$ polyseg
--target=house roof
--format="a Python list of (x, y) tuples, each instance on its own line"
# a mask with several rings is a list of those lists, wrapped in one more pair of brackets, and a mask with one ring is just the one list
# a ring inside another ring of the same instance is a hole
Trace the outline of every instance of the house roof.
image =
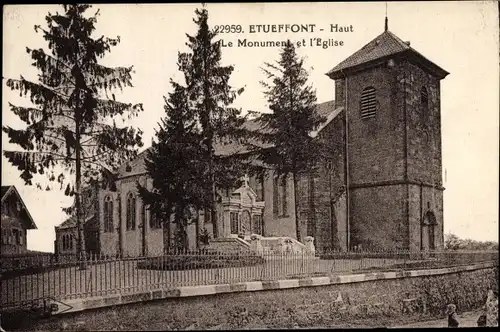
[[(135, 159), (121, 166), (118, 172), (118, 178), (129, 177), (146, 173), (145, 162), (146, 152), (151, 148), (148, 148), (139, 153)], [(317, 104), (317, 111), (319, 115), (327, 119), (316, 132), (311, 133), (311, 136), (315, 137), (320, 131), (340, 113), (341, 109), (335, 109), (335, 102), (333, 100)], [(219, 142), (215, 146), (215, 153), (221, 156), (246, 153), (249, 152), (249, 148), (245, 144), (241, 144), (237, 142), (233, 142), (225, 144)], [(251, 119), (246, 121), (243, 125), (244, 128), (250, 131), (255, 131), (262, 130), (259, 123), (256, 119)], [(259, 142), (253, 142), (262, 148), (271, 147), (270, 143), (265, 145)]]
[(401, 55), (406, 54), (409, 59), (420, 63), (425, 68), (433, 73), (438, 77), (443, 78), (449, 74), (449, 73), (426, 58), (421, 54), (410, 46), (409, 42), (405, 42), (390, 31), (386, 30), (381, 34), (373, 39), (359, 50), (341, 62), (327, 73), (330, 78), (334, 79), (343, 77), (343, 75), (363, 68), (368, 65), (391, 56)]
[(22, 207), (26, 214), (28, 220), (24, 220), (27, 218), (23, 218), (23, 219), (26, 223), (26, 229), (37, 229), (37, 227), (30, 213), (15, 186), (1, 186), (1, 202), (3, 203), (4, 200), (12, 194), (15, 194), (20, 202)]
[(12, 186), (1, 186), (1, 193), (2, 201), (4, 196)]

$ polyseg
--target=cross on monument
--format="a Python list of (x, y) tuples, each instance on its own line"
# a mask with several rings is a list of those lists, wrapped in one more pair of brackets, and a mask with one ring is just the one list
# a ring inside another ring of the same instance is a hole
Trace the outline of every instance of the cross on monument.
[(246, 174), (242, 177), (243, 185), (244, 187), (248, 187), (249, 185), (249, 180), (250, 180), (247, 174)]

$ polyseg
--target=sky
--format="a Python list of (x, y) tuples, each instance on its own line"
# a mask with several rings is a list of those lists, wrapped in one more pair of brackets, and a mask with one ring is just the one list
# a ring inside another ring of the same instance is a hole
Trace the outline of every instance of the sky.
[[(498, 7), (495, 1), (460, 2), (388, 2), (387, 9), (390, 30), (405, 41), (411, 41), (411, 46), (450, 73), (441, 83), (442, 149), (444, 192), (444, 231), (463, 238), (498, 241), (499, 79), (499, 36)], [(378, 35), (383, 32), (386, 2), (346, 3), (296, 3), (208, 4), (210, 26), (225, 25), (241, 25), (243, 33), (225, 33), (218, 36), (227, 45), (233, 41), (233, 47), (222, 48), (222, 64), (235, 66), (230, 83), (235, 87), (245, 87), (245, 91), (234, 104), (244, 110), (266, 111), (261, 82), (265, 77), (261, 69), (264, 63), (277, 61), (280, 49), (269, 47), (237, 47), (238, 38), (250, 41), (283, 40), (289, 38), (295, 42), (314, 38), (343, 41), (342, 46), (324, 48), (310, 45), (298, 48), (298, 53), (303, 57), (319, 102), (333, 100), (335, 83), (324, 74)], [(164, 114), (163, 97), (171, 91), (169, 80), (182, 78), (176, 64), (178, 52), (186, 51), (186, 33), (195, 34), (196, 26), (192, 21), (197, 4), (111, 5), (92, 6), (90, 13), (100, 9), (95, 36), (121, 37), (121, 43), (100, 62), (108, 66), (134, 66), (133, 87), (115, 95), (121, 101), (144, 103), (144, 112), (129, 123), (144, 130), (145, 147), (149, 146), (158, 122)], [(47, 12), (62, 12), (62, 7), (53, 5), (6, 5), (3, 12), (3, 77), (35, 79), (37, 72), (32, 66), (25, 47), (48, 49), (43, 37), (34, 31), (34, 24), (44, 25)], [(71, 200), (58, 190), (41, 191), (32, 186), (25, 186), (18, 170), (10, 165), (2, 154), (2, 185), (15, 185), (39, 228), (28, 232), (28, 249), (52, 252), (55, 235), (54, 228), (67, 217), (60, 209), (71, 204)], [(8, 102), (27, 106), (26, 101), (7, 87), (2, 79), (2, 123), (16, 128), (22, 127), (22, 122), (9, 111)], [(250, 32), (251, 25), (314, 24), (314, 32), (276, 33)], [(331, 32), (330, 26), (335, 24), (349, 28), (350, 32)], [(2, 132), (2, 150), (12, 149), (6, 134)]]

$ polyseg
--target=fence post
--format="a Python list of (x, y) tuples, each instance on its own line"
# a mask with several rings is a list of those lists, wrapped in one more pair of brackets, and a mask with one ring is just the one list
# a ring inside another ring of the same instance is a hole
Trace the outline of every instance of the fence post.
[(407, 267), (407, 263), (409, 252), (410, 251), (404, 250), (403, 254), (404, 258), (404, 268), (406, 271)]

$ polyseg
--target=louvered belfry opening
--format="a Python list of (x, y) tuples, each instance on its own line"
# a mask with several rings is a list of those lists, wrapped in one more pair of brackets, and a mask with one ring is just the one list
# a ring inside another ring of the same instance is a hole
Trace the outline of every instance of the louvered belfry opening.
[(368, 87), (363, 90), (361, 97), (361, 118), (363, 119), (372, 118), (376, 116), (377, 106), (376, 95), (376, 91), (374, 87)]

